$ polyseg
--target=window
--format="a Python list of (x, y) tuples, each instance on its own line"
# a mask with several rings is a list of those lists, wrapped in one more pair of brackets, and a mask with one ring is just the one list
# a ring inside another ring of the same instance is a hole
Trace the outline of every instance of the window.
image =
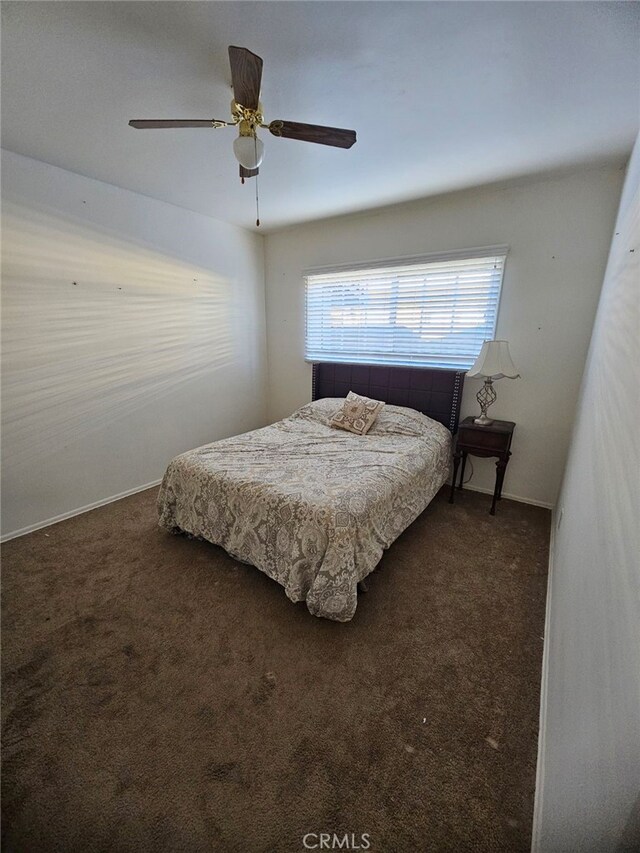
[(483, 341), (494, 338), (507, 247), (490, 247), (459, 252), (342, 268), (310, 270), (306, 276), (306, 326), (305, 359), (309, 361), (329, 361), (374, 364), (414, 365), (465, 370), (471, 367), (480, 351)]

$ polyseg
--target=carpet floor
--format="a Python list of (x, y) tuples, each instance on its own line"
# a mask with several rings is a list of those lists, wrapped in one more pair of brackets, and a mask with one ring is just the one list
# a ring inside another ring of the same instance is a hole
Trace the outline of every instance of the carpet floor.
[(504, 499), (493, 517), (489, 516), (490, 497), (465, 490), (450, 507), (444, 490), (385, 554), (350, 624), (312, 618), (304, 604), (291, 604), (278, 584), (210, 544), (164, 533), (156, 525), (153, 489), (9, 542), (3, 548), (3, 849), (9, 853), (152, 853), (222, 851), (249, 853), (296, 853), (320, 844), (320, 833), (337, 834), (342, 849), (368, 849), (377, 853), (416, 851), (529, 851), (531, 837), (550, 512)]

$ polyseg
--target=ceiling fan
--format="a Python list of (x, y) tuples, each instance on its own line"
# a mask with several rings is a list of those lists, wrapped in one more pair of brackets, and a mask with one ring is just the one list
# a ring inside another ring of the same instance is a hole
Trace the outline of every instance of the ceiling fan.
[(266, 128), (274, 136), (299, 140), (348, 149), (356, 142), (356, 132), (351, 130), (280, 120), (265, 123), (259, 98), (262, 74), (263, 60), (244, 47), (228, 46), (234, 97), (231, 103), (232, 121), (215, 119), (153, 120), (129, 120), (129, 126), (140, 129), (199, 127), (216, 129), (229, 126), (238, 126), (239, 134), (233, 145), (234, 154), (240, 165), (239, 170), (241, 179), (257, 176), (264, 152), (264, 145), (257, 135), (257, 128)]

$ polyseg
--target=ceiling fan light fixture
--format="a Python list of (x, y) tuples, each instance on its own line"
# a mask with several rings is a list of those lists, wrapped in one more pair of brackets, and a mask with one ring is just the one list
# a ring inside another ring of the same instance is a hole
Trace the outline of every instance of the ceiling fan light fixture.
[(233, 143), (233, 148), (235, 156), (240, 165), (249, 171), (258, 168), (262, 162), (264, 153), (264, 144), (257, 136), (251, 135), (239, 135)]
[[(239, 177), (243, 185), (246, 178), (255, 178), (256, 208), (258, 213), (258, 176), (264, 153), (264, 144), (257, 136), (257, 128), (267, 129), (273, 136), (348, 149), (356, 142), (356, 132), (352, 130), (282, 120), (278, 119), (265, 123), (260, 96), (263, 60), (246, 48), (231, 45), (228, 49), (233, 93), (231, 104), (231, 121), (219, 119), (131, 119), (129, 125), (137, 129), (196, 128), (218, 129), (232, 126), (237, 128), (239, 136), (233, 143), (234, 154), (239, 164)], [(260, 224), (258, 215), (256, 225)]]

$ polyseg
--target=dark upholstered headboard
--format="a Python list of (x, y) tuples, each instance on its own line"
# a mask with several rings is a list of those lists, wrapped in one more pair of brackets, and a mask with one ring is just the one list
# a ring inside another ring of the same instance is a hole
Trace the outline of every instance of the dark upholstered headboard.
[(413, 408), (442, 423), (454, 434), (457, 430), (464, 378), (464, 371), (412, 367), (380, 366), (338, 363), (314, 363), (313, 369), (312, 400), (329, 397), (345, 397), (350, 391), (395, 405)]

